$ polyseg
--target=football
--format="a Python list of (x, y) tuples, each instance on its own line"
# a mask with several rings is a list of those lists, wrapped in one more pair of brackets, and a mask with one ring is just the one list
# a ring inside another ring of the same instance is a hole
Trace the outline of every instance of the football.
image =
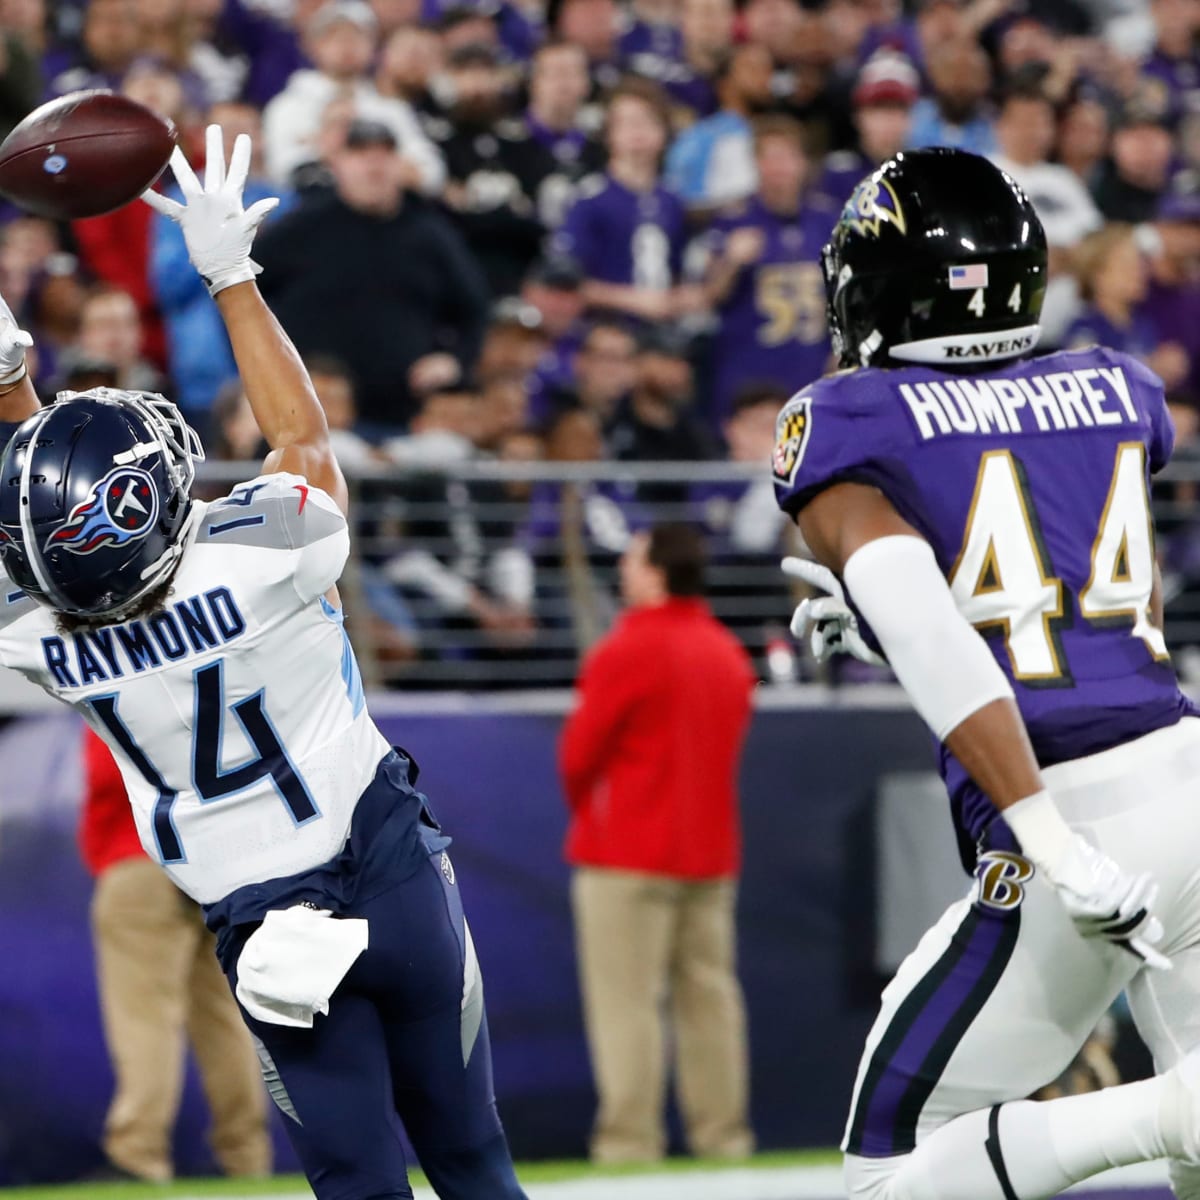
[(17, 125), (0, 146), (0, 192), (29, 213), (54, 219), (73, 219), (101, 215), (132, 201), (157, 179), (167, 164), (177, 138), (174, 124), (134, 101), (106, 90), (73, 92), (36, 109)]

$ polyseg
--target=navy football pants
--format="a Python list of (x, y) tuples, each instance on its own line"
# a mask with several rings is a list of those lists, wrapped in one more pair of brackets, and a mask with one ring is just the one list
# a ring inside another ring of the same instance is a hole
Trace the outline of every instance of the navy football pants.
[[(478, 1008), (464, 1007), (464, 925), (461, 903), (448, 858), (439, 850), (424, 860), (412, 876), (346, 913), (369, 921), (369, 945), (331, 998), (329, 1015), (318, 1015), (311, 1030), (262, 1023), (242, 1013), (257, 1041), (266, 1079), (317, 1200), (385, 1200), (412, 1196), (400, 1134), (401, 1122), (436, 1193), (445, 1200), (523, 1200), (495, 1105), (487, 1024)], [(236, 966), (228, 978), (236, 987)]]

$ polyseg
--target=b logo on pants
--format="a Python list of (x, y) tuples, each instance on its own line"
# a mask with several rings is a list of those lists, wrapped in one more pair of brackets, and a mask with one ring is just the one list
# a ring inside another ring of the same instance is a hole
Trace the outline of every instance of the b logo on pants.
[(1025, 889), (1023, 885), (1033, 878), (1034, 869), (1031, 863), (1023, 857), (1009, 852), (999, 851), (988, 851), (979, 856), (975, 871), (977, 882), (977, 902), (999, 911), (1010, 911), (1019, 906), (1024, 899)]

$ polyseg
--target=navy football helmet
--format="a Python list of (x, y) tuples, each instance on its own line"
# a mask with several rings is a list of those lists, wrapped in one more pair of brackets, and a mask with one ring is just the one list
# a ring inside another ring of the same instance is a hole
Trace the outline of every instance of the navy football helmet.
[(1027, 196), (1010, 177), (986, 159), (964, 151), (940, 148), (902, 152), (861, 181), (846, 205), (823, 252), (829, 324), (836, 354), (844, 367), (921, 362), (947, 369), (970, 369), (1027, 354), (1036, 347), (1047, 276), (1047, 247), (1043, 227)]
[(12, 438), (0, 464), (0, 561), (11, 581), (40, 603), (62, 613), (83, 617), (119, 617), (168, 579), (181, 555), (192, 507), (190, 494), (196, 463), (205, 457), (200, 441), (174, 404), (157, 395), (98, 387), (82, 393), (65, 392), (22, 424)]

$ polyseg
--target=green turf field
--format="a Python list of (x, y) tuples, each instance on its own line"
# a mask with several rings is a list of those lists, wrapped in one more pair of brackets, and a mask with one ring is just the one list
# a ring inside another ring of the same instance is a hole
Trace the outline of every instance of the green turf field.
[[(184, 1179), (170, 1185), (88, 1183), (24, 1188), (0, 1188), (0, 1200), (155, 1200), (174, 1197), (239, 1197), (308, 1194), (302, 1176), (276, 1176), (264, 1181), (237, 1181), (221, 1179)], [(522, 1182), (531, 1184), (568, 1181), (579, 1179), (658, 1175), (708, 1168), (715, 1170), (730, 1168), (730, 1161), (712, 1162), (688, 1158), (677, 1158), (651, 1168), (641, 1166), (600, 1168), (581, 1162), (544, 1162), (519, 1165), (518, 1172)], [(835, 1165), (841, 1158), (833, 1149), (758, 1155), (736, 1165), (742, 1168), (773, 1168)], [(413, 1171), (414, 1184), (423, 1183), (420, 1173)]]

